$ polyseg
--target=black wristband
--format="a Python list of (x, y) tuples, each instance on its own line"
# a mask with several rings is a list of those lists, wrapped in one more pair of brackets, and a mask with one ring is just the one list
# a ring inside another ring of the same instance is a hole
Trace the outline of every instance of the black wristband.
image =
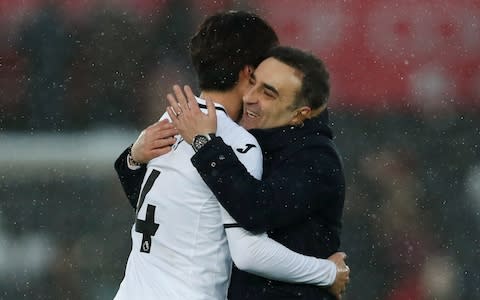
[(128, 150), (127, 159), (127, 163), (133, 166), (139, 167), (142, 166), (142, 163), (140, 163), (134, 160), (132, 156), (132, 148), (133, 144), (129, 146)]

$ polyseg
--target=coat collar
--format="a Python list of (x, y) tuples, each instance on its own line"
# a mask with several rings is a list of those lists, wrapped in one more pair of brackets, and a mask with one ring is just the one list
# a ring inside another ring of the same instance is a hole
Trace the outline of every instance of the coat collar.
[(322, 135), (331, 139), (333, 135), (332, 131), (328, 124), (329, 124), (328, 110), (324, 110), (321, 114), (313, 118), (304, 121), (304, 126), (291, 126), (291, 125), (267, 129), (251, 129), (249, 132), (256, 137), (263, 151), (268, 152), (275, 151), (293, 144), (301, 145), (303, 140), (307, 139), (310, 135)]

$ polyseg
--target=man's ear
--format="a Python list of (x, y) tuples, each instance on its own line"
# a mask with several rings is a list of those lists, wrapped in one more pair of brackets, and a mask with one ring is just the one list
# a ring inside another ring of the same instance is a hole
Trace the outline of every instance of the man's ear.
[(248, 78), (252, 75), (254, 71), (254, 67), (250, 65), (246, 65), (241, 71), (245, 77), (246, 76)]
[(309, 119), (312, 117), (312, 109), (308, 106), (302, 106), (304, 107), (297, 108), (295, 111), (294, 117), (292, 118), (291, 123), (293, 125), (302, 125), (304, 121), (304, 120)]
[(320, 107), (316, 109), (311, 111), (311, 114), (310, 112), (311, 117), (313, 117), (317, 116), (325, 110), (327, 106), (327, 103), (326, 103)]

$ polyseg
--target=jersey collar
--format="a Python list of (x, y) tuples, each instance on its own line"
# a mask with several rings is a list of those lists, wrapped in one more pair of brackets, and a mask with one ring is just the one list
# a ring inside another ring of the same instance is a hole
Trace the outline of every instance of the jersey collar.
[[(198, 103), (200, 108), (203, 109), (207, 109), (206, 102), (204, 99), (197, 97), (195, 97)], [(226, 114), (227, 114), (225, 108), (221, 105), (217, 103), (214, 103), (216, 111), (217, 110), (222, 111)]]

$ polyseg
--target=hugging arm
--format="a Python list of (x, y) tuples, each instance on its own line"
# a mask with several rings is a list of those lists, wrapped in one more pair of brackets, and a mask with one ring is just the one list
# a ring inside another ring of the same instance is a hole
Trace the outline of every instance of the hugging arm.
[(298, 155), (284, 163), (281, 168), (261, 180), (251, 176), (237, 157), (235, 151), (229, 146), (225, 144), (221, 138), (217, 137), (207, 144), (192, 157), (192, 162), (203, 179), (215, 195), (221, 204), (245, 229), (255, 232), (265, 232), (271, 229), (287, 226), (306, 218), (316, 211), (330, 205), (328, 199), (334, 199), (338, 192), (336, 175), (339, 168), (331, 158), (332, 154), (327, 148), (311, 149), (318, 154), (314, 160), (309, 157)]
[[(143, 130), (133, 145), (122, 152), (115, 162), (114, 166), (123, 189), (128, 199), (131, 206), (135, 209), (143, 180), (146, 173), (146, 164), (152, 159), (167, 153), (171, 150), (171, 146), (176, 142), (174, 136), (178, 132), (173, 126), (167, 119), (167, 114), (164, 114), (161, 119)], [(140, 164), (137, 166), (133, 165), (128, 161), (132, 159)]]
[(266, 233), (255, 234), (251, 233), (240, 227), (235, 225), (235, 220), (222, 208), (226, 233), (233, 262), (234, 262), (238, 269), (269, 279), (293, 283), (311, 284), (321, 286), (328, 286), (333, 284), (336, 278), (337, 272), (337, 267), (335, 263), (327, 259), (319, 259), (314, 257), (302, 255), (291, 250), (283, 245), (268, 237)]
[(125, 149), (115, 162), (114, 166), (123, 189), (128, 199), (131, 206), (135, 209), (141, 188), (142, 183), (146, 172), (146, 165), (144, 164), (137, 168), (133, 168), (129, 166), (127, 161), (129, 152), (130, 152), (130, 147)]

